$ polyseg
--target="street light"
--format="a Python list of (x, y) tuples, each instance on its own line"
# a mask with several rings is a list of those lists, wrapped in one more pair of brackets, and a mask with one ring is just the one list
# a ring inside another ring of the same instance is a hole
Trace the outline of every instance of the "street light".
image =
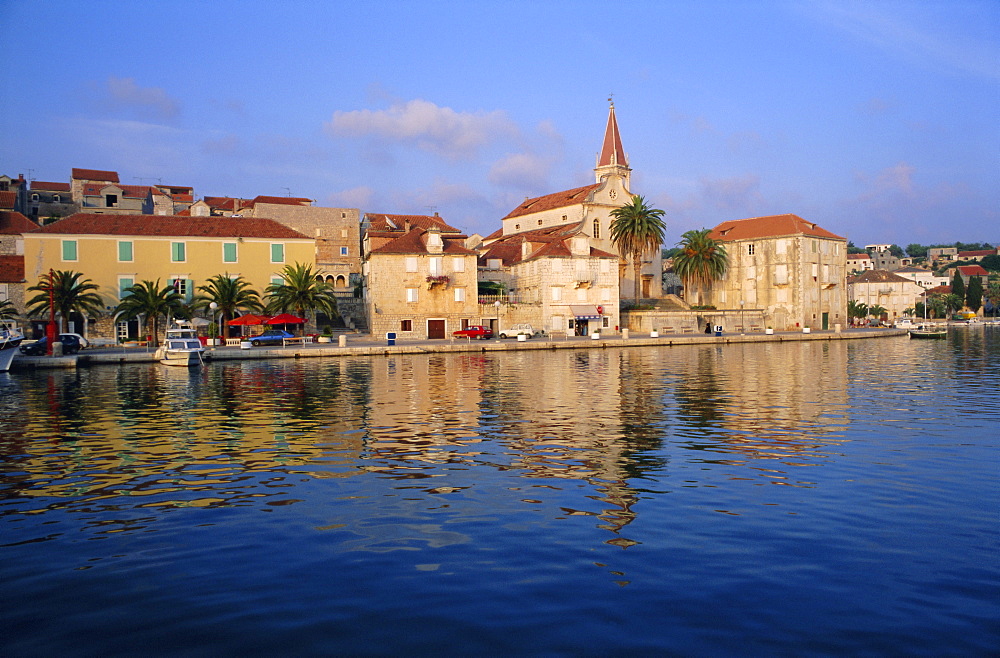
[(740, 306), (741, 312), (740, 316), (741, 324), (741, 335), (745, 335), (745, 329), (744, 310), (745, 300), (740, 299)]
[(208, 305), (211, 311), (212, 316), (212, 320), (216, 325), (215, 336), (212, 338), (217, 341), (220, 333), (220, 328), (217, 319), (216, 311), (218, 308), (217, 302), (213, 301)]
[(499, 330), (500, 324), (499, 319), (501, 303), (498, 299), (494, 304), (496, 315), (496, 327), (497, 337), (499, 337)]

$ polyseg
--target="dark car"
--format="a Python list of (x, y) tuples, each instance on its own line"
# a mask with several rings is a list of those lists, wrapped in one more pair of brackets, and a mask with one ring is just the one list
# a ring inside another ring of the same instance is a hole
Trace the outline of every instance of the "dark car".
[[(43, 336), (40, 340), (25, 345), (21, 345), (19, 349), (22, 354), (29, 356), (37, 356), (46, 355), (48, 348), (47, 337)], [(81, 348), (80, 336), (74, 334), (59, 334), (58, 339), (62, 343), (64, 356), (77, 353)]]
[(282, 330), (272, 329), (265, 331), (259, 335), (250, 337), (248, 340), (253, 346), (268, 345), (283, 345), (283, 340), (296, 337), (292, 333)]
[(479, 325), (471, 325), (463, 329), (453, 332), (453, 336), (458, 337), (463, 337), (471, 339), (475, 338), (484, 340), (493, 338), (494, 333), (491, 328)]

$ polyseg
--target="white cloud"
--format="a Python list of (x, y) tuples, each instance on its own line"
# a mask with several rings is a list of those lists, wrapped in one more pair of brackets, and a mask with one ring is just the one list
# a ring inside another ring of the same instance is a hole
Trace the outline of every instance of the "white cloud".
[(531, 190), (543, 190), (548, 188), (547, 182), (549, 173), (552, 164), (551, 159), (529, 153), (516, 153), (506, 155), (492, 165), (488, 174), (488, 181), (497, 186)]
[(327, 204), (333, 207), (350, 208), (360, 208), (364, 213), (367, 209), (371, 209), (376, 196), (372, 188), (365, 186), (357, 187), (330, 194), (326, 199)]
[(116, 108), (132, 111), (145, 118), (152, 118), (169, 120), (178, 116), (180, 112), (180, 104), (168, 95), (164, 89), (159, 87), (140, 87), (133, 78), (121, 78), (110, 75), (101, 91), (105, 102)]
[(415, 145), (419, 148), (451, 158), (466, 158), (474, 156), (479, 150), (500, 139), (517, 135), (517, 128), (504, 112), (459, 112), (423, 100), (417, 99), (402, 103), (398, 103), (385, 110), (359, 110), (347, 112), (336, 111), (325, 127), (330, 134), (337, 137), (371, 137), (381, 140)]

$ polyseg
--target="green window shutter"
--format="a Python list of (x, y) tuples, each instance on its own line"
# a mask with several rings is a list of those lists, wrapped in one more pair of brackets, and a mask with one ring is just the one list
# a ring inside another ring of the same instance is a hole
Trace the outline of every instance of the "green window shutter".
[(130, 241), (123, 241), (118, 243), (118, 260), (122, 262), (129, 262), (133, 261), (133, 243)]
[(224, 258), (224, 262), (231, 263), (237, 262), (237, 243), (224, 243), (224, 252), (223, 254)]
[(122, 299), (130, 293), (126, 293), (126, 290), (134, 285), (134, 280), (129, 278), (123, 278), (119, 280), (119, 299)]
[(73, 240), (62, 240), (62, 261), (76, 261), (78, 257), (77, 246), (77, 241)]
[(185, 301), (190, 303), (193, 298), (194, 288), (194, 281), (188, 278), (185, 290)]
[(284, 262), (284, 247), (283, 243), (271, 244), (271, 262), (278, 263)]
[(185, 262), (185, 243), (181, 242), (171, 243), (171, 258), (173, 262)]

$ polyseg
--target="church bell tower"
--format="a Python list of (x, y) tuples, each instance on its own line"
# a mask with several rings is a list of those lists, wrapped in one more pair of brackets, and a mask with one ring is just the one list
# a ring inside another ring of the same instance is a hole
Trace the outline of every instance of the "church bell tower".
[(623, 148), (615, 113), (614, 103), (609, 99), (610, 107), (607, 125), (602, 147), (597, 159), (597, 164), (595, 168), (596, 182), (600, 183), (609, 176), (616, 176), (620, 177), (626, 190), (630, 190), (630, 175), (631, 171)]

